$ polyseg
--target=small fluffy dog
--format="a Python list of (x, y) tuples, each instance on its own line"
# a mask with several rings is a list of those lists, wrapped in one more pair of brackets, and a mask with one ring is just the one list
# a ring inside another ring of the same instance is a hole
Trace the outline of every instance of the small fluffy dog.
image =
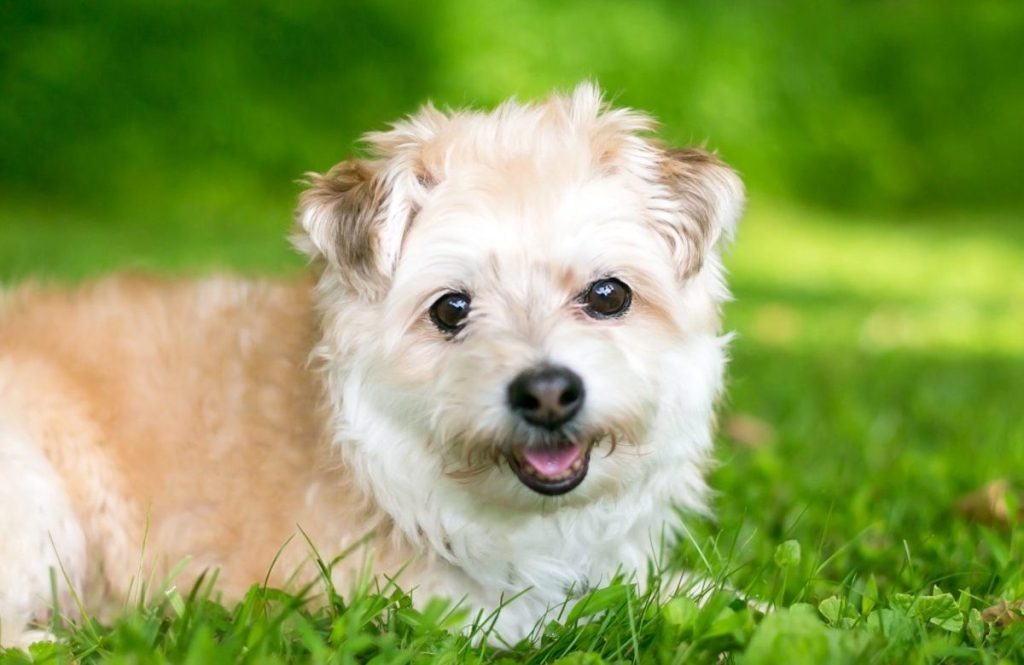
[[(122, 275), (71, 291), (27, 286), (6, 295), (0, 307), (0, 617), (3, 643), (24, 643), (52, 607), (50, 571), (55, 569), (65, 604), (73, 591), (94, 611), (128, 594), (130, 585), (186, 565), (175, 583), (184, 587), (204, 568), (220, 569), (219, 586), (230, 597), (265, 579), (277, 553), (300, 526), (325, 558), (364, 543), (333, 571), (339, 584), (349, 584), (367, 562), (374, 573), (395, 574), (422, 599), (441, 594), (487, 610), (528, 589), (500, 613), (496, 629), (507, 641), (520, 639), (571, 591), (606, 582), (618, 570), (643, 572), (659, 543), (672, 536), (677, 510), (704, 511), (715, 399), (722, 385), (725, 339), (720, 333), (720, 304), (728, 298), (718, 244), (731, 236), (744, 204), (743, 186), (733, 171), (703, 149), (668, 149), (651, 139), (652, 118), (632, 110), (609, 108), (594, 85), (536, 103), (507, 102), (492, 112), (441, 112), (430, 106), (366, 140), (371, 153), (313, 176), (299, 203), (294, 243), (315, 265), (310, 279), (271, 283), (222, 277), (181, 283)], [(285, 584), (296, 570), (309, 571), (309, 549), (300, 537), (285, 547), (270, 575), (270, 584)]]

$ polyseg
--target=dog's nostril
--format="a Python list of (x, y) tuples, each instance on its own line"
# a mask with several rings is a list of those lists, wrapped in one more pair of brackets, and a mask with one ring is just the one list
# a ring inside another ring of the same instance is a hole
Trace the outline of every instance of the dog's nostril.
[(519, 408), (530, 409), (536, 409), (541, 406), (540, 401), (531, 394), (526, 393), (522, 395), (519, 404)]
[(567, 368), (548, 365), (522, 372), (509, 385), (508, 394), (510, 407), (524, 419), (532, 424), (551, 429), (559, 427), (574, 417), (582, 405), (584, 394), (583, 383), (579, 376)]

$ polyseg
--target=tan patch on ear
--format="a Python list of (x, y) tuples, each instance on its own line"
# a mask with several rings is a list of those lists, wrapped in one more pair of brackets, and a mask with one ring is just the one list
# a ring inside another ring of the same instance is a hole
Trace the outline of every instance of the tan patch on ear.
[(374, 176), (374, 170), (366, 161), (349, 160), (335, 166), (325, 174), (309, 174), (310, 188), (301, 195), (297, 215), (299, 224), (320, 255), (350, 275), (352, 282), (379, 281), (381, 274), (377, 261), (380, 218), (387, 194), (386, 190)]
[(678, 229), (687, 248), (686, 261), (682, 269), (683, 278), (688, 277), (699, 271), (703, 264), (706, 252), (715, 233), (715, 201), (707, 185), (708, 176), (716, 169), (729, 169), (713, 154), (700, 148), (668, 149), (660, 165), (665, 183), (679, 199), (683, 218)]
[(424, 190), (431, 190), (438, 182), (438, 177), (434, 171), (421, 156), (413, 165), (413, 172), (419, 186)]

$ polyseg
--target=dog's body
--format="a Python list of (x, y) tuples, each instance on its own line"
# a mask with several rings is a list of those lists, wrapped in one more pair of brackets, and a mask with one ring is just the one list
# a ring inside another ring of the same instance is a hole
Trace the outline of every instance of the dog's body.
[[(366, 538), (365, 547), (338, 565), (336, 582), (352, 581), (366, 554), (375, 572), (395, 574), (422, 599), (438, 593), (488, 609), (529, 588), (500, 614), (497, 628), (507, 640), (521, 637), (569, 592), (607, 581), (619, 569), (642, 573), (660, 541), (672, 537), (676, 508), (702, 512), (714, 406), (725, 360), (717, 308), (726, 297), (717, 242), (730, 233), (742, 207), (742, 188), (734, 174), (704, 151), (667, 152), (643, 136), (652, 123), (639, 113), (605, 109), (595, 88), (585, 86), (537, 105), (508, 104), (493, 113), (442, 114), (429, 108), (385, 133), (370, 136), (375, 159), (347, 162), (314, 179), (300, 204), (296, 245), (316, 262), (314, 280), (275, 284), (227, 279), (172, 283), (122, 276), (68, 292), (28, 288), (14, 292), (0, 308), (0, 615), (5, 644), (50, 607), (49, 567), (59, 565), (90, 608), (124, 596), (133, 577), (162, 574), (190, 556), (179, 586), (208, 566), (220, 568), (220, 588), (233, 595), (264, 579), (276, 554), (300, 526), (327, 559)], [(269, 581), (283, 585), (309, 555), (302, 541), (284, 547)]]

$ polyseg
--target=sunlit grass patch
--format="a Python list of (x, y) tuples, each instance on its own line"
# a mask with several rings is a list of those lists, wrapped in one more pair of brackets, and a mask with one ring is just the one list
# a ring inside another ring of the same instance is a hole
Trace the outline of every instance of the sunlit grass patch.
[(1024, 351), (1024, 231), (1011, 236), (1014, 227), (983, 218), (945, 218), (932, 223), (919, 219), (837, 217), (802, 210), (755, 207), (745, 221), (730, 262), (732, 282), (739, 301), (729, 309), (732, 325), (759, 343), (775, 346), (834, 348), (842, 346), (878, 352), (895, 349), (964, 351), (1011, 354)]

